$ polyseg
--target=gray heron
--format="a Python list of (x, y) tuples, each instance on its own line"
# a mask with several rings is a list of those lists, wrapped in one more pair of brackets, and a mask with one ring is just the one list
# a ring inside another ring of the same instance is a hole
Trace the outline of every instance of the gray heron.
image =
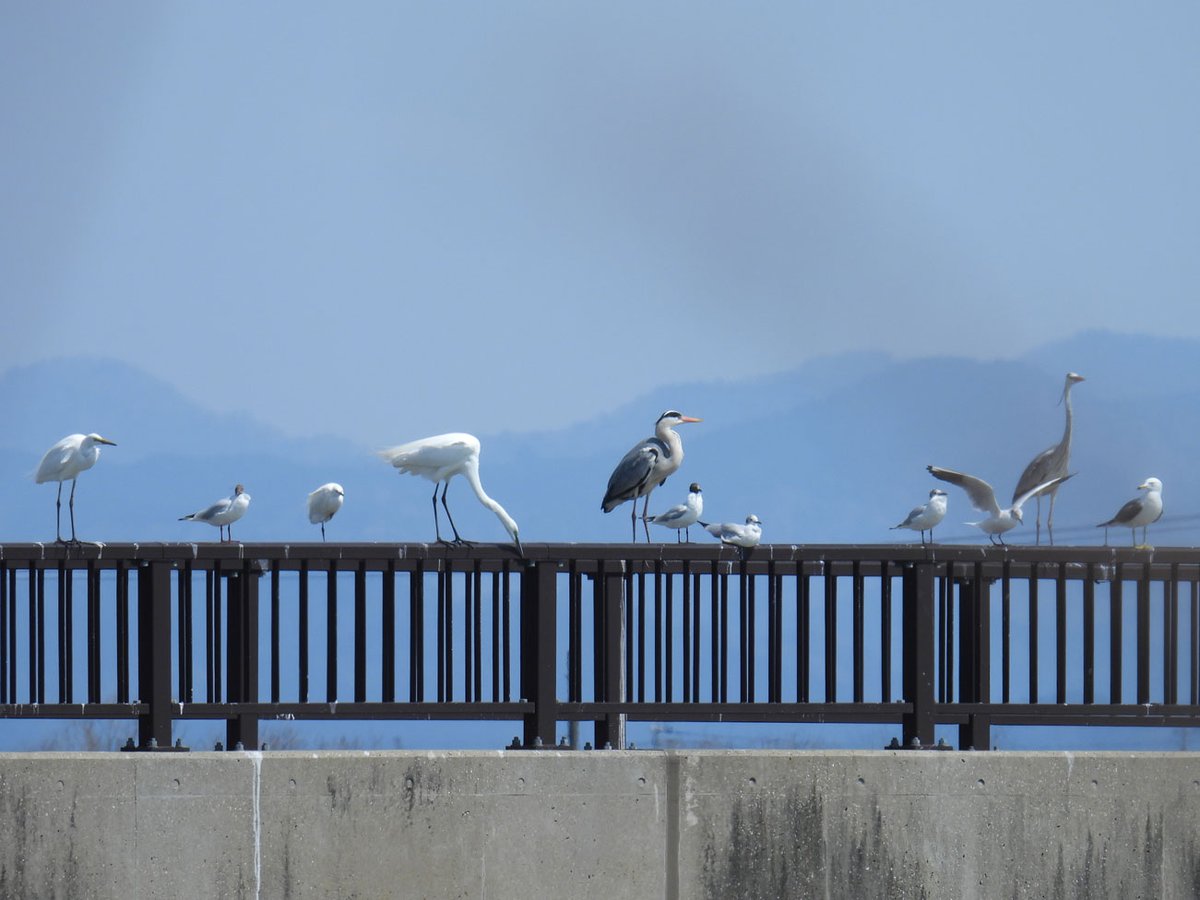
[[(1041, 452), (1029, 463), (1020, 477), (1013, 495), (1013, 502), (1030, 489), (1059, 477), (1067, 475), (1073, 426), (1073, 415), (1070, 391), (1074, 384), (1084, 381), (1084, 376), (1069, 371), (1066, 376), (1060, 401), (1065, 407), (1065, 426), (1063, 436), (1059, 443)], [(1053, 546), (1053, 514), (1058, 485), (1051, 488), (1043, 488), (1041, 492), (1036, 494), (1037, 502), (1036, 533), (1035, 543), (1040, 545), (1040, 503), (1043, 492), (1050, 498), (1047, 525), (1050, 542)]]
[(967, 494), (973, 507), (988, 515), (985, 519), (967, 524), (977, 527), (989, 536), (989, 542), (1004, 544), (1002, 535), (1023, 522), (1021, 506), (1036, 493), (1058, 486), (1071, 475), (1060, 476), (1035, 486), (1016, 498), (1011, 507), (1000, 509), (991, 485), (979, 478), (951, 470), (930, 465), (926, 468), (934, 477), (961, 487)]
[(891, 530), (905, 528), (920, 532), (922, 545), (925, 541), (925, 530), (930, 532), (930, 542), (932, 542), (932, 529), (942, 521), (947, 512), (948, 494), (943, 490), (934, 487), (929, 494), (929, 500), (926, 504), (913, 508), (903, 521), (891, 527)]
[(745, 524), (729, 523), (710, 524), (701, 522), (700, 524), (712, 535), (717, 538), (724, 544), (728, 544), (748, 549), (757, 546), (761, 539), (762, 532), (761, 523), (756, 515), (751, 514), (745, 519)]
[[(514, 542), (519, 556), (524, 556), (517, 523), (498, 502), (491, 498), (483, 489), (479, 475), (480, 442), (475, 436), (467, 433), (447, 433), (424, 438), (379, 451), (378, 455), (402, 472), (423, 477), (435, 483), (432, 500), (435, 519), (435, 536), (439, 543), (466, 544), (458, 532), (450, 513), (446, 499), (449, 481), (455, 476), (460, 475), (465, 478), (481, 504), (495, 514)], [(446, 542), (441, 539), (437, 507), (438, 485), (442, 486), (441, 502), (454, 534), (454, 542)]]
[(35, 482), (39, 484), (51, 481), (58, 481), (58, 491), (56, 501), (56, 542), (65, 543), (61, 537), (61, 499), (62, 483), (67, 480), (73, 481), (69, 501), (69, 509), (71, 525), (71, 543), (77, 543), (74, 516), (74, 498), (77, 476), (94, 465), (100, 457), (100, 445), (116, 446), (114, 442), (94, 433), (86, 434), (70, 434), (60, 440), (45, 453), (35, 473)]
[(339, 483), (326, 483), (309, 494), (307, 500), (307, 506), (309, 521), (313, 524), (320, 524), (323, 542), (326, 538), (325, 533), (325, 525), (342, 507), (344, 500), (344, 489)]
[(701, 488), (699, 484), (691, 483), (686, 503), (674, 506), (662, 513), (652, 516), (648, 519), (649, 523), (677, 530), (677, 543), (685, 536), (690, 543), (689, 527), (698, 521), (703, 509), (703, 501)]
[(1142, 546), (1146, 546), (1148, 525), (1157, 521), (1163, 514), (1162, 489), (1163, 485), (1160, 479), (1151, 476), (1138, 486), (1138, 490), (1145, 490), (1146, 494), (1132, 499), (1123, 505), (1111, 519), (1098, 525), (1105, 528), (1105, 543), (1107, 547), (1107, 528), (1113, 526), (1131, 527), (1131, 540), (1136, 547), (1136, 528), (1143, 527)]
[(636, 502), (639, 497), (645, 497), (642, 515), (647, 541), (649, 543), (649, 530), (646, 524), (649, 498), (652, 491), (661, 484), (680, 467), (683, 457), (682, 441), (673, 428), (679, 424), (700, 422), (702, 419), (686, 416), (675, 410), (667, 410), (656, 421), (654, 436), (642, 440), (627, 452), (612, 473), (602, 503), (602, 512), (608, 513), (627, 500), (632, 500), (631, 523), (634, 542), (636, 539)]
[(226, 528), (228, 540), (232, 541), (231, 527), (233, 522), (238, 520), (246, 513), (252, 497), (246, 493), (242, 484), (237, 484), (231, 496), (220, 500), (199, 511), (180, 517), (179, 521), (191, 521), (205, 523), (219, 528), (219, 540), (224, 541)]

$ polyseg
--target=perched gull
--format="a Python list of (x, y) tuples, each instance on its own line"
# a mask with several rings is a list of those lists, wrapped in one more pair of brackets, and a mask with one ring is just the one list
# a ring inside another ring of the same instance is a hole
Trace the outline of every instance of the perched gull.
[(62, 481), (72, 480), (72, 487), (69, 500), (69, 509), (71, 525), (71, 543), (77, 543), (74, 516), (74, 497), (77, 477), (82, 472), (93, 467), (100, 455), (100, 444), (114, 446), (114, 442), (94, 433), (85, 435), (76, 433), (69, 435), (60, 440), (45, 453), (35, 473), (35, 482), (39, 484), (51, 481), (58, 481), (58, 490), (56, 502), (56, 542), (64, 543), (61, 534), (61, 499)]
[[(1066, 376), (1060, 402), (1064, 404), (1066, 421), (1063, 436), (1059, 443), (1039, 453), (1028, 465), (1019, 479), (1013, 494), (1013, 502), (1032, 488), (1060, 476), (1067, 476), (1073, 424), (1073, 416), (1070, 391), (1073, 385), (1085, 380), (1083, 376), (1070, 371)], [(1036, 544), (1040, 544), (1040, 502), (1043, 493), (1050, 498), (1047, 526), (1051, 545), (1053, 545), (1053, 513), (1058, 486), (1037, 493)]]
[(482, 487), (479, 475), (480, 442), (475, 436), (467, 433), (447, 433), (417, 440), (380, 451), (378, 455), (402, 472), (422, 476), (434, 482), (433, 502), (436, 540), (441, 543), (437, 506), (438, 485), (442, 486), (441, 501), (453, 531), (455, 544), (467, 543), (459, 536), (445, 499), (449, 481), (456, 475), (463, 475), (481, 504), (493, 512), (515, 543), (518, 554), (524, 556), (517, 523), (498, 502), (489, 497)]
[(710, 534), (720, 539), (723, 544), (730, 544), (745, 548), (752, 548), (759, 544), (762, 532), (761, 523), (756, 515), (751, 514), (747, 517), (744, 525), (733, 523), (710, 524), (699, 522)]
[(686, 503), (674, 506), (662, 513), (653, 516), (648, 519), (650, 523), (670, 528), (677, 529), (677, 543), (681, 538), (681, 534), (690, 541), (689, 529), (691, 524), (696, 523), (702, 513), (703, 505), (702, 493), (699, 484), (691, 483)]
[(344, 500), (344, 489), (339, 483), (326, 483), (315, 490), (308, 495), (307, 506), (310, 523), (321, 525), (322, 540), (325, 540), (325, 525), (342, 507)]
[(1071, 477), (1070, 475), (1057, 477), (1034, 487), (1017, 497), (1010, 508), (1002, 510), (997, 503), (992, 486), (980, 478), (931, 465), (926, 468), (936, 478), (959, 486), (965, 490), (974, 508), (989, 515), (987, 519), (976, 522), (965, 523), (977, 527), (989, 536), (990, 542), (1004, 544), (1002, 535), (1022, 522), (1021, 506), (1033, 495), (1056, 486)]
[(222, 530), (228, 528), (228, 540), (232, 542), (231, 527), (232, 523), (240, 519), (245, 513), (251, 501), (251, 496), (245, 492), (243, 484), (236, 484), (233, 495), (218, 501), (200, 511), (180, 517), (179, 521), (188, 521), (203, 522), (219, 528), (219, 540), (226, 540)]
[(651, 492), (679, 468), (683, 458), (682, 440), (673, 429), (679, 424), (700, 422), (702, 419), (686, 416), (676, 410), (668, 410), (659, 417), (656, 423), (654, 436), (642, 440), (627, 452), (612, 473), (602, 503), (602, 511), (608, 513), (627, 500), (632, 500), (631, 521), (634, 542), (636, 539), (636, 501), (640, 496), (645, 498), (642, 515), (648, 543), (650, 530), (646, 524), (649, 498)]
[(1106, 528), (1105, 541), (1107, 546), (1107, 528), (1111, 526), (1123, 526), (1131, 528), (1131, 539), (1136, 547), (1136, 528), (1143, 527), (1143, 538), (1142, 545), (1146, 546), (1148, 525), (1158, 520), (1163, 513), (1162, 490), (1163, 484), (1157, 477), (1150, 477), (1138, 486), (1138, 490), (1146, 490), (1147, 494), (1135, 498), (1125, 503), (1111, 519), (1097, 526)]
[(934, 487), (929, 494), (930, 499), (926, 504), (913, 508), (904, 521), (896, 525), (892, 526), (891, 530), (905, 528), (921, 532), (921, 542), (925, 544), (925, 531), (929, 530), (931, 542), (933, 528), (942, 521), (947, 511), (947, 492)]

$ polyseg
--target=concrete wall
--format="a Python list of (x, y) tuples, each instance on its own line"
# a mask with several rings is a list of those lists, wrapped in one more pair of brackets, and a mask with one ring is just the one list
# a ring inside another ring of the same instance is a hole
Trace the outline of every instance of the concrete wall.
[(876, 752), (386, 752), (366, 753), (0, 754), (0, 897), (289, 897), (584, 898), (973, 897), (1200, 897), (1200, 754)]

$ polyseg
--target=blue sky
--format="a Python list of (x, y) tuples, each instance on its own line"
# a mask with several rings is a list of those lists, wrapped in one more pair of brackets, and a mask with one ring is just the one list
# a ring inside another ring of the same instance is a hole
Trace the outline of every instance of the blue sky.
[(180, 4), (8, 4), (0, 14), (0, 209), (1, 365), (85, 354), (123, 359), (166, 379), (213, 409), (244, 410), (293, 434), (332, 433), (378, 446), (444, 430), (526, 430), (583, 420), (661, 384), (778, 372), (814, 355), (853, 349), (1005, 358), (1084, 328), (1199, 336), (1200, 156), (1200, 7), (1182, 2), (1119, 8), (1089, 4), (577, 4)]

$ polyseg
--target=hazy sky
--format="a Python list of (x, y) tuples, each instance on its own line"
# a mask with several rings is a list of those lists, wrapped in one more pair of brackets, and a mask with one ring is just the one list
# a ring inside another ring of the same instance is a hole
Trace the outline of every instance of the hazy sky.
[(216, 409), (245, 409), (293, 433), (327, 432), (381, 445), (441, 430), (526, 429), (585, 419), (656, 384), (785, 370), (807, 356), (854, 348), (1006, 357), (1085, 327), (1200, 336), (1200, 7), (1193, 3), (880, 4), (413, 3), (7, 3), (0, 12), (0, 294), (4, 299), (0, 367), (68, 355), (112, 356), (141, 366)]

